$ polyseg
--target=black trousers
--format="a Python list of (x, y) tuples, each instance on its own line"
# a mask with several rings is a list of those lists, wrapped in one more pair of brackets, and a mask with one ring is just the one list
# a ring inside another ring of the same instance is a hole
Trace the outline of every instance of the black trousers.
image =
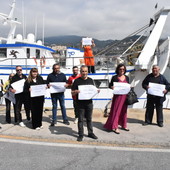
[(87, 104), (86, 103), (82, 104), (83, 103), (77, 103), (78, 109), (78, 132), (79, 136), (83, 136), (84, 134), (84, 130), (83, 126), (84, 118), (85, 116), (86, 120), (88, 133), (89, 134), (93, 133), (92, 120), (92, 119), (93, 103), (91, 102)]
[(24, 93), (24, 101), (23, 102), (26, 115), (27, 120), (30, 120), (31, 104), (30, 97), (29, 93)]
[[(11, 101), (5, 98), (6, 110), (6, 121), (7, 123), (11, 123)], [(14, 111), (14, 116), (15, 122), (17, 122), (16, 115), (15, 106), (13, 103)]]
[(153, 116), (154, 112), (154, 108), (156, 108), (157, 119), (157, 123), (159, 124), (163, 123), (163, 104), (160, 102), (161, 98), (156, 96), (148, 96), (147, 99), (146, 111), (145, 116), (145, 122), (148, 123), (152, 123)]
[(88, 66), (88, 73), (95, 73), (95, 66)]
[(24, 108), (26, 113), (27, 120), (30, 120), (30, 104), (28, 100), (26, 99), (27, 97), (24, 93), (20, 93), (15, 95), (16, 102), (15, 107), (16, 105), (15, 109), (16, 115), (16, 120), (18, 123), (22, 122), (22, 117), (21, 112), (22, 104), (24, 104)]
[(75, 116), (75, 118), (78, 118), (78, 109), (77, 102), (74, 98), (73, 100), (73, 104)]
[(32, 121), (32, 125), (33, 129), (38, 128), (36, 127), (40, 127), (42, 126), (42, 122), (43, 108), (44, 100), (44, 96), (39, 96), (41, 97), (35, 97), (31, 98), (31, 111)]

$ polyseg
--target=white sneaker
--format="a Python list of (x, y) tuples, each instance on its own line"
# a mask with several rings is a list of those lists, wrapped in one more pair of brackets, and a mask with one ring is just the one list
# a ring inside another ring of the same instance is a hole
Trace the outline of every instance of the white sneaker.
[(40, 130), (40, 127), (38, 127), (34, 130)]
[(78, 118), (75, 118), (74, 123), (75, 124), (79, 123), (78, 122)]
[(22, 121), (21, 123), (20, 121), (19, 126), (24, 127), (25, 127), (25, 125)]
[(43, 129), (43, 126), (40, 126), (40, 129)]

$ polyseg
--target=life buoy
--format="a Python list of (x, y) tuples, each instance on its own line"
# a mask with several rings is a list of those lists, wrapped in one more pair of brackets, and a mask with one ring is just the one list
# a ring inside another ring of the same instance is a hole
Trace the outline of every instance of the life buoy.
[(45, 67), (46, 63), (45, 57), (41, 57), (40, 61), (40, 65), (41, 67)]
[(37, 64), (37, 60), (34, 56), (33, 58), (34, 59), (36, 66)]

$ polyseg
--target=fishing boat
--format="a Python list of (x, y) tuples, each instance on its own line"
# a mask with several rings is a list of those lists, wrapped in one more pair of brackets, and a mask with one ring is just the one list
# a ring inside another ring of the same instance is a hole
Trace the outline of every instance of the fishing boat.
[[(151, 72), (151, 68), (153, 64), (159, 65), (161, 70), (161, 74), (164, 74), (167, 78), (170, 70), (169, 47), (169, 38), (160, 45), (158, 51), (158, 43), (167, 17), (170, 10), (170, 8), (166, 7), (167, 8), (163, 8), (155, 14), (152, 25), (152, 31), (149, 36), (143, 48), (139, 53), (138, 57), (133, 60), (130, 65), (128, 65), (127, 58), (129, 49), (133, 47), (138, 40), (138, 39), (122, 54), (115, 58), (110, 58), (112, 63), (113, 61), (115, 66), (111, 68), (102, 66), (97, 69), (95, 73), (88, 75), (93, 78), (96, 85), (100, 90), (100, 93), (96, 95), (93, 99), (95, 108), (99, 108), (103, 109), (111, 99), (113, 95), (113, 91), (107, 87), (111, 78), (115, 73), (114, 68), (120, 62), (124, 62), (127, 66), (127, 74), (129, 75), (131, 84), (135, 87), (135, 91), (138, 96), (139, 102), (129, 107), (138, 108), (145, 108), (146, 102), (146, 95), (145, 91), (141, 88), (141, 83), (144, 77)], [(52, 55), (55, 51), (49, 47), (44, 46), (43, 41), (39, 40), (37, 41), (34, 34), (28, 34), (26, 38), (20, 34), (15, 35), (16, 26), (22, 23), (13, 18), (13, 15), (15, 7), (15, 0), (13, 0), (11, 7), (10, 13), (7, 15), (0, 12), (0, 18), (3, 23), (10, 25), (10, 30), (7, 38), (0, 37), (0, 74), (3, 81), (7, 80), (10, 73), (15, 73), (15, 69), (16, 65), (21, 65), (23, 69), (24, 74), (28, 75), (30, 69), (35, 67), (38, 68), (40, 74), (46, 79), (48, 74), (52, 72), (52, 65), (57, 62)], [(67, 48), (67, 54), (65, 58), (65, 64), (61, 64), (61, 71), (66, 74), (67, 78), (72, 74), (72, 68), (74, 65), (81, 66), (83, 63), (83, 53), (81, 50), (72, 48)], [(71, 108), (73, 107), (71, 93), (71, 89), (66, 89), (65, 95), (66, 107)], [(50, 94), (48, 90), (45, 99), (45, 107), (52, 107), (51, 103)], [(164, 108), (170, 108), (170, 99), (168, 94), (167, 99), (164, 103)], [(113, 45), (112, 45), (105, 50), (109, 50)], [(144, 28), (149, 28), (150, 26), (149, 24)]]

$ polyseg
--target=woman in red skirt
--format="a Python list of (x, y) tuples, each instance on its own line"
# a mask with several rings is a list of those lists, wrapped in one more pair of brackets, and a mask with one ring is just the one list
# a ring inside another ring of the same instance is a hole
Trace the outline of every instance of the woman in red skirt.
[[(112, 103), (110, 113), (106, 123), (104, 126), (105, 129), (111, 130), (117, 134), (119, 134), (120, 133), (118, 127), (120, 125), (122, 130), (129, 131), (129, 129), (127, 127), (127, 108), (126, 99), (126, 95), (114, 95), (112, 101)], [(112, 77), (110, 84), (109, 82), (109, 87), (112, 89), (114, 89), (113, 83), (115, 82), (128, 83), (129, 83), (129, 77), (125, 75), (126, 71), (126, 66), (123, 64), (119, 64), (116, 69), (116, 75)]]

